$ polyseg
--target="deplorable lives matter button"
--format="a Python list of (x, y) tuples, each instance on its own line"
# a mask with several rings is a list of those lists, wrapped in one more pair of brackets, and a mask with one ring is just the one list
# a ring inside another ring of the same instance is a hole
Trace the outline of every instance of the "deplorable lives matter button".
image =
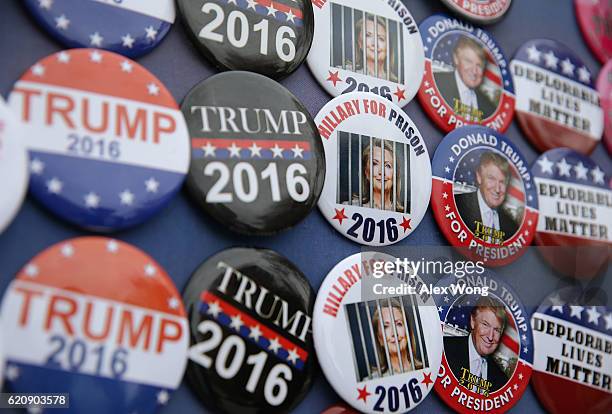
[(313, 5), (315, 19), (314, 48), (310, 51), (307, 61), (309, 67), (315, 77), (328, 93), (335, 97), (341, 94), (355, 91), (376, 93), (403, 107), (415, 96), (423, 76), (424, 60), (423, 47), (417, 24), (404, 4), (399, 1), (341, 0), (314, 0)]
[(1, 184), (2, 194), (0, 202), (0, 233), (11, 223), (21, 206), (25, 195), (28, 183), (28, 160), (27, 153), (24, 143), (25, 138), (23, 129), (17, 117), (7, 105), (4, 100), (0, 96), (0, 177), (4, 177)]
[[(444, 334), (444, 353), (435, 389), (439, 396), (451, 407), (459, 413), (488, 412), (503, 413), (515, 405), (527, 389), (532, 371), (534, 347), (532, 331), (529, 321), (529, 314), (514, 290), (488, 270), (480, 274), (474, 274), (459, 278), (452, 275), (438, 283), (437, 288), (447, 287), (449, 292), (436, 297)], [(486, 295), (476, 293), (476, 288), (488, 290)]]
[(601, 106), (604, 112), (604, 134), (603, 141), (608, 152), (612, 157), (612, 59), (600, 70), (597, 81), (597, 89), (600, 95), (600, 100)]
[(173, 0), (150, 0), (146, 1), (132, 0), (24, 0), (25, 4), (33, 16), (44, 29), (56, 39), (69, 48), (91, 47), (104, 49), (134, 58), (144, 55), (157, 47), (169, 31), (175, 19), (175, 8)]
[(308, 281), (296, 266), (274, 251), (262, 249), (232, 248), (216, 254), (205, 261), (196, 269), (184, 291), (184, 298), (191, 325), (191, 343), (187, 376), (191, 386), (204, 403), (210, 407), (226, 413), (260, 412), (287, 413), (303, 399), (311, 385), (313, 372), (316, 364), (311, 329), (314, 293)]
[(580, 412), (592, 414), (604, 414), (612, 411), (612, 308), (608, 306), (588, 306), (578, 297), (573, 289), (567, 288), (555, 292), (547, 297), (531, 318), (534, 340), (534, 369), (532, 377), (532, 386), (538, 398), (547, 411), (553, 414)]
[(494, 23), (501, 19), (508, 11), (512, 3), (512, 0), (442, 0), (449, 8), (462, 17), (481, 24), (489, 24)]
[(276, 79), (281, 79), (295, 71), (305, 60), (313, 40), (314, 22), (311, 0), (178, 0), (177, 3), (189, 36), (202, 54), (221, 70), (249, 70)]
[(139, 64), (115, 53), (94, 49), (73, 49), (56, 53), (40, 60), (24, 73), (11, 92), (9, 103), (23, 124), (30, 157), (30, 191), (33, 197), (58, 216), (79, 226), (98, 231), (118, 230), (141, 223), (166, 206), (181, 186), (187, 173), (189, 162), (189, 140), (185, 121), (172, 95), (156, 77)]
[(512, 262), (522, 255), (533, 239), (538, 219), (538, 202), (532, 175), (525, 158), (507, 137), (491, 129), (479, 126), (467, 126), (455, 130), (447, 135), (438, 146), (433, 161), (432, 211), (442, 232), (451, 244), (458, 247), (463, 254), (475, 260), (483, 260), (487, 266), (498, 266)]
[(514, 114), (515, 100), (513, 83), (505, 55), (491, 34), (482, 29), (448, 16), (440, 14), (426, 18), (419, 26), (425, 49), (425, 74), (418, 94), (419, 102), (429, 116), (439, 128), (446, 132), (467, 124), (480, 124), (504, 132), (510, 125)]
[(354, 92), (336, 97), (325, 105), (315, 118), (324, 145), (327, 167), (324, 187), (318, 204), (321, 212), (334, 228), (349, 239), (362, 244), (377, 246), (393, 244), (407, 237), (420, 223), (427, 209), (431, 192), (431, 166), (427, 148), (417, 127), (407, 115), (398, 106), (375, 94), (362, 92)]
[(591, 50), (603, 65), (612, 58), (612, 32), (611, 28), (612, 10), (612, 6), (608, 0), (574, 0), (577, 19), (584, 38)]
[(2, 339), (7, 361), (6, 376), (11, 391), (23, 393), (70, 393), (70, 412), (141, 412), (152, 413), (168, 402), (170, 395), (180, 384), (186, 367), (189, 333), (187, 320), (180, 295), (164, 269), (144, 252), (124, 242), (100, 237), (82, 237), (64, 241), (49, 247), (34, 257), (17, 275), (6, 291), (2, 304)]
[(541, 152), (558, 147), (567, 147), (586, 154), (591, 153), (603, 134), (603, 112), (600, 106), (598, 93), (595, 89), (591, 73), (581, 59), (569, 48), (558, 41), (545, 39), (534, 39), (526, 42), (517, 51), (510, 65), (516, 89), (516, 107), (519, 124), (531, 143)]
[[(369, 292), (367, 287), (374, 282), (375, 266), (388, 264), (396, 259), (388, 255), (369, 252), (364, 252), (347, 257), (335, 266), (325, 278), (317, 295), (313, 317), (313, 335), (318, 358), (325, 377), (340, 396), (355, 409), (365, 413), (392, 412), (406, 412), (421, 404), (432, 390), (440, 365), (442, 350), (442, 334), (439, 317), (433, 298), (428, 295), (375, 295), (376, 288)], [(397, 283), (405, 282), (411, 286), (422, 284), (420, 277), (414, 273), (406, 280), (397, 279)]]
[(191, 138), (191, 164), (187, 185), (191, 193), (204, 210), (232, 230), (247, 234), (271, 234), (297, 224), (313, 209), (320, 195), (325, 175), (325, 164), (323, 147), (315, 124), (306, 108), (294, 95), (275, 81), (255, 73), (232, 71), (213, 76), (194, 87), (183, 101), (182, 110), (187, 121)]

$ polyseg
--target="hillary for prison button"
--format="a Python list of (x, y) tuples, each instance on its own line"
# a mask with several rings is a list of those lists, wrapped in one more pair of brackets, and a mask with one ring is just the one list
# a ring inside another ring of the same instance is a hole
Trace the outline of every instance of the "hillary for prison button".
[(142, 251), (124, 242), (100, 237), (82, 237), (63, 241), (44, 250), (27, 263), (8, 287), (2, 303), (2, 339), (7, 361), (6, 375), (11, 391), (22, 393), (70, 393), (70, 412), (79, 413), (139, 412), (152, 413), (168, 402), (171, 393), (179, 386), (186, 366), (189, 332), (181, 298), (172, 281), (161, 266)]
[(126, 228), (143, 222), (167, 205), (183, 183), (189, 164), (189, 142), (185, 121), (172, 95), (154, 75), (137, 63), (115, 53), (94, 49), (72, 49), (53, 54), (40, 60), (24, 73), (11, 92), (8, 102), (23, 124), (30, 157), (30, 191), (34, 198), (62, 219), (94, 231), (110, 231)]
[(315, 120), (325, 148), (326, 174), (323, 190), (318, 204), (321, 212), (336, 230), (351, 240), (365, 245), (382, 246), (395, 243), (407, 237), (420, 223), (427, 209), (431, 192), (431, 166), (426, 145), (416, 125), (397, 105), (375, 94), (363, 92), (355, 92), (341, 95), (327, 103), (317, 115)]

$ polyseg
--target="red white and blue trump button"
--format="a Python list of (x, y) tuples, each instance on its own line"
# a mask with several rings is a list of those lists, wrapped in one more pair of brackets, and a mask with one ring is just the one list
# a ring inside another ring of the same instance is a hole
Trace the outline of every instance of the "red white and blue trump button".
[(534, 39), (526, 42), (517, 51), (510, 65), (516, 89), (516, 106), (518, 122), (526, 136), (537, 149), (542, 152), (557, 147), (567, 147), (585, 154), (591, 153), (602, 137), (604, 125), (603, 112), (600, 106), (599, 95), (595, 88), (593, 76), (582, 60), (569, 48), (558, 41), (545, 39)]
[(43, 28), (58, 41), (70, 48), (90, 47), (104, 49), (134, 58), (145, 54), (154, 49), (165, 37), (175, 20), (174, 0), (149, 0), (145, 1), (133, 0), (24, 0), (25, 5), (32, 15)]
[(30, 157), (30, 190), (33, 197), (58, 216), (79, 226), (98, 231), (118, 230), (141, 223), (166, 206), (182, 185), (189, 166), (189, 139), (184, 118), (171, 94), (155, 76), (139, 64), (115, 53), (94, 49), (74, 49), (56, 53), (40, 60), (24, 73), (11, 92), (9, 103), (23, 125)]
[(63, 241), (48, 248), (28, 262), (8, 287), (2, 303), (2, 339), (7, 361), (6, 378), (12, 392), (69, 393), (70, 412), (155, 412), (158, 407), (167, 403), (170, 395), (180, 384), (186, 366), (189, 334), (188, 323), (179, 292), (163, 268), (144, 252), (124, 242), (100, 237), (82, 237)]

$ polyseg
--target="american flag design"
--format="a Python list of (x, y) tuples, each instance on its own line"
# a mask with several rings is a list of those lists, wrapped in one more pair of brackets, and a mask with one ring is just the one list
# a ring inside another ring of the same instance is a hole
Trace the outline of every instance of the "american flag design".
[(94, 49), (74, 49), (56, 53), (41, 60), (31, 67), (15, 85), (9, 99), (9, 104), (23, 123), (30, 160), (30, 190), (33, 196), (57, 215), (78, 225), (98, 230), (110, 230), (128, 227), (141, 223), (166, 205), (181, 186), (189, 166), (189, 138), (184, 118), (171, 94), (157, 78), (137, 63), (115, 53)]
[(70, 412), (153, 412), (168, 402), (171, 393), (180, 385), (186, 365), (189, 329), (181, 297), (169, 276), (157, 262), (139, 249), (121, 241), (102, 237), (81, 237), (63, 241), (46, 249), (28, 262), (9, 286), (2, 303), (2, 331), (6, 355), (6, 377), (14, 392), (70, 393)]
[(233, 5), (243, 10), (255, 13), (265, 18), (271, 17), (281, 24), (299, 27), (303, 26), (303, 13), (302, 11), (305, 6), (303, 0), (217, 0), (222, 4)]
[(310, 160), (312, 157), (310, 142), (306, 141), (280, 140), (259, 140), (237, 139), (222, 139), (192, 138), (191, 142), (192, 150), (192, 158), (198, 159), (249, 160), (254, 160), (258, 159), (265, 160)]
[(40, 25), (58, 41), (70, 48), (93, 47), (108, 50), (134, 58), (148, 53), (158, 45), (169, 31), (175, 19), (175, 8), (173, 0), (25, 0), (24, 2), (30, 12)]

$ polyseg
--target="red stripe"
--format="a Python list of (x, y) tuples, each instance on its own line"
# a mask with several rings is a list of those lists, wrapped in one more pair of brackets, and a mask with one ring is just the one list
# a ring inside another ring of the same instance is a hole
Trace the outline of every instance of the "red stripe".
[(517, 342), (512, 339), (509, 335), (503, 335), (502, 339), (502, 343), (508, 348), (515, 353), (518, 354), (519, 350), (519, 346)]
[(500, 86), (502, 85), (502, 80), (500, 77), (490, 70), (486, 70), (485, 73), (486, 78), (487, 78), (496, 84)]
[(250, 328), (256, 325), (259, 326), (263, 336), (268, 339), (277, 338), (282, 347), (288, 351), (295, 350), (299, 357), (305, 363), (308, 357), (308, 353), (298, 346), (284, 337), (274, 330), (269, 328), (257, 320), (223, 300), (209, 291), (204, 291), (201, 295), (201, 300), (208, 303), (215, 302), (215, 301), (219, 303), (220, 307), (224, 313), (231, 317), (239, 314), (246, 325)]
[(262, 6), (267, 7), (271, 5), (269, 4), (273, 4), (273, 7), (278, 10), (284, 13), (286, 13), (290, 10), (292, 11), (293, 15), (297, 18), (301, 19), (303, 18), (301, 10), (293, 8), (287, 5), (269, 0), (256, 0), (257, 3)]
[(192, 148), (199, 148), (204, 146), (209, 143), (218, 148), (226, 148), (234, 144), (242, 149), (246, 149), (254, 143), (255, 143), (263, 149), (270, 149), (276, 145), (284, 150), (289, 150), (293, 148), (297, 145), (302, 149), (306, 151), (310, 151), (310, 143), (307, 141), (274, 140), (249, 140), (241, 138), (237, 139), (201, 138), (192, 138), (191, 142)]
[(522, 202), (526, 201), (525, 200), (525, 194), (516, 186), (509, 186), (507, 189), (507, 194), (517, 199)]

